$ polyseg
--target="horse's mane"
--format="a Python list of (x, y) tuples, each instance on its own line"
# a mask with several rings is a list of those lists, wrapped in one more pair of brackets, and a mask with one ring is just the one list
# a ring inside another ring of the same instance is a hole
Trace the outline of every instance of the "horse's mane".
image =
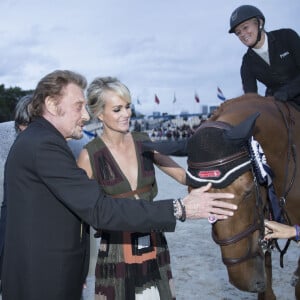
[(261, 101), (265, 99), (266, 98), (255, 93), (247, 93), (249, 94), (245, 94), (238, 97), (227, 100), (220, 105), (217, 109), (213, 111), (211, 117), (208, 119), (214, 122), (227, 107), (232, 105), (234, 101), (235, 105), (236, 104), (243, 102), (247, 102), (247, 103), (255, 101)]

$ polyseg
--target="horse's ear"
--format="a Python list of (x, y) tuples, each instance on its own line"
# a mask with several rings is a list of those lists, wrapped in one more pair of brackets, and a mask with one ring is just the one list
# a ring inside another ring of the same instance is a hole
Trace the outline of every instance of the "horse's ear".
[(224, 132), (224, 136), (226, 139), (230, 139), (233, 143), (238, 144), (242, 144), (250, 138), (253, 134), (253, 132), (256, 120), (260, 114), (258, 111), (257, 113), (250, 115), (248, 118), (232, 128), (232, 129), (227, 130)]

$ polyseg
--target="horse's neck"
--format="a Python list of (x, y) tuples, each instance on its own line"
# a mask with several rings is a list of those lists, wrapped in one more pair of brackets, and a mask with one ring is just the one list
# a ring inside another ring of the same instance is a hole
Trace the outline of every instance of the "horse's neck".
[[(253, 95), (253, 97), (243, 97), (231, 100), (228, 102), (221, 105), (221, 106), (210, 119), (210, 121), (219, 121), (226, 122), (232, 125), (236, 125), (240, 123), (252, 114), (258, 112), (261, 114), (256, 121), (254, 132), (254, 137), (261, 145), (268, 159), (273, 165), (277, 161), (281, 161), (280, 168), (284, 162), (287, 146), (289, 142), (288, 138), (290, 133), (297, 140), (297, 135), (300, 131), (300, 121), (296, 121), (296, 119), (300, 119), (300, 112), (291, 107), (287, 107), (285, 103), (280, 103), (270, 100), (262, 99)], [(278, 162), (274, 168), (277, 169)]]

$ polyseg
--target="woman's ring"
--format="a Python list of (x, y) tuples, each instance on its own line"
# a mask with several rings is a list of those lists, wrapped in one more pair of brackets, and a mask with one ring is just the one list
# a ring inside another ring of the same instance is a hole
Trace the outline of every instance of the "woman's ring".
[(208, 217), (208, 219), (209, 223), (214, 224), (217, 220), (216, 216), (212, 214)]

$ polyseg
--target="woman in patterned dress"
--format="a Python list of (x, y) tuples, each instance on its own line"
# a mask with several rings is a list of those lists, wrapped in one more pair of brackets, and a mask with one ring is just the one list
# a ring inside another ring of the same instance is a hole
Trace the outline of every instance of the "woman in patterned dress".
[[(154, 164), (167, 174), (179, 182), (185, 185), (185, 170), (168, 157), (155, 152), (143, 152), (142, 141), (149, 141), (147, 133), (130, 132), (131, 98), (128, 88), (115, 78), (107, 77), (104, 78), (96, 78), (89, 86), (87, 92), (89, 110), (93, 118), (100, 120), (103, 125), (102, 134), (86, 145), (80, 156), (78, 162), (79, 166), (86, 170), (89, 177), (97, 179), (99, 183), (106, 193), (115, 197), (131, 197), (137, 200), (141, 198), (152, 201), (157, 193)], [(139, 233), (135, 232), (123, 232), (121, 227), (119, 232), (97, 230), (101, 240), (95, 272), (96, 277), (95, 284), (95, 299), (117, 300), (146, 299), (161, 299), (166, 300), (175, 298), (170, 265), (170, 257), (166, 239), (164, 233), (160, 232)]]

